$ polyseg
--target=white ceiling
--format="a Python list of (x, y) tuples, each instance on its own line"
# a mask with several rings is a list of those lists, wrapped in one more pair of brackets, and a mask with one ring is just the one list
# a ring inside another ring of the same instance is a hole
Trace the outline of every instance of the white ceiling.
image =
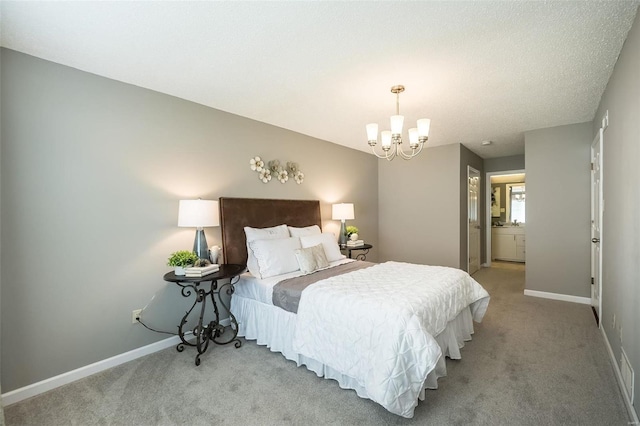
[[(0, 8), (2, 46), (79, 69), (168, 94), (367, 152), (365, 124), (374, 121), (387, 128), (388, 118), (395, 111), (395, 98), (389, 88), (397, 83), (407, 86), (399, 101), (406, 125), (421, 117), (432, 118), (429, 146), (460, 142), (486, 159), (524, 153), (523, 131), (592, 120), (638, 6), (638, 1), (452, 2), (23, 2), (1, 1)], [(493, 140), (493, 145), (481, 146), (482, 140)]]

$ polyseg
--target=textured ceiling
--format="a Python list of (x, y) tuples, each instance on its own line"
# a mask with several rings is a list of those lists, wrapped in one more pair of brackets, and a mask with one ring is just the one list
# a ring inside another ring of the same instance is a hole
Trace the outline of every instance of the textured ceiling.
[[(374, 121), (387, 128), (388, 118), (395, 111), (395, 98), (390, 92), (391, 85), (402, 84), (408, 89), (400, 97), (400, 109), (407, 124), (423, 117), (432, 118), (429, 146), (460, 142), (486, 159), (524, 153), (523, 131), (591, 120), (636, 12), (639, 1), (453, 2), (1, 2), (1, 44), (8, 48), (107, 77), (165, 93), (367, 152), (365, 124)], [(495, 143), (483, 147), (482, 140), (491, 140)]]

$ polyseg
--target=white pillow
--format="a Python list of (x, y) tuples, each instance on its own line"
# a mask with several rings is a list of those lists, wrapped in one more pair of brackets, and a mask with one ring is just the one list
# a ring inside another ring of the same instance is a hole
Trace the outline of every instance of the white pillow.
[(323, 248), (321, 244), (307, 248), (303, 248), (295, 250), (295, 255), (301, 271), (303, 274), (307, 274), (319, 269), (325, 268), (329, 266), (329, 263), (327, 259)]
[(246, 237), (247, 249), (247, 266), (252, 275), (259, 277), (259, 266), (249, 243), (255, 240), (274, 239), (289, 238), (289, 232), (286, 224), (267, 228), (260, 228), (244, 227)]
[(251, 271), (253, 275), (259, 278), (266, 278), (299, 270), (299, 265), (294, 251), (301, 248), (299, 237), (293, 237), (291, 238), (277, 239), (255, 240), (249, 243), (257, 261), (259, 269), (258, 275)]
[(320, 244), (322, 244), (327, 260), (330, 262), (346, 258), (341, 253), (335, 237), (332, 233), (321, 233), (323, 234), (303, 236), (300, 237), (301, 244), (303, 248), (311, 247)]
[(314, 235), (321, 234), (321, 228), (317, 225), (314, 225), (306, 227), (295, 227), (287, 226), (291, 237), (297, 237), (309, 235)]

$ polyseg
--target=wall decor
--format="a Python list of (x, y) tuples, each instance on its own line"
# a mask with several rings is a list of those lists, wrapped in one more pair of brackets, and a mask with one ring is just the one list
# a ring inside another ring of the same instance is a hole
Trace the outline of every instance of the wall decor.
[(250, 166), (251, 170), (257, 172), (260, 180), (264, 183), (268, 183), (274, 177), (283, 184), (287, 182), (291, 176), (297, 184), (301, 184), (304, 180), (304, 173), (299, 168), (298, 164), (294, 162), (288, 162), (283, 166), (279, 160), (271, 160), (266, 163), (258, 156), (257, 156), (250, 159)]
[(500, 217), (500, 202), (501, 204), (500, 197), (501, 193), (500, 188), (499, 186), (493, 186), (492, 188), (491, 199), (491, 216), (494, 217)]

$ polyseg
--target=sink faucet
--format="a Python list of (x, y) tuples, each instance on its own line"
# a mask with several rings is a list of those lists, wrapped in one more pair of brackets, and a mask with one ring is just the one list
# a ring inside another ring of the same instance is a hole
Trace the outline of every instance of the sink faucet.
[(515, 219), (512, 221), (512, 225), (515, 226), (519, 226), (517, 219)]

